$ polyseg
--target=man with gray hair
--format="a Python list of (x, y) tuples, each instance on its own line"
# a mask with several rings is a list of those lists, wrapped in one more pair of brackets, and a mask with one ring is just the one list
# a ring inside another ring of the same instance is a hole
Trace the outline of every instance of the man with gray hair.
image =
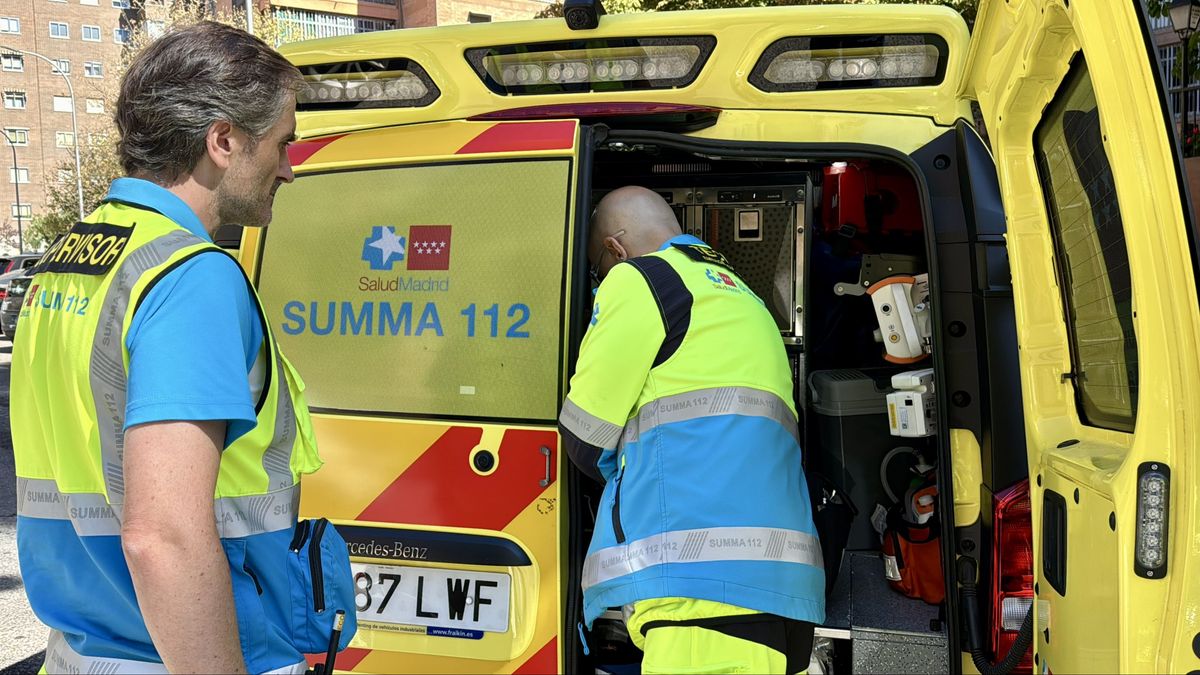
[[(12, 362), (12, 428), (18, 480), (18, 551), (32, 609), (51, 629), (45, 669), (51, 672), (304, 672), (303, 652), (324, 651), (307, 618), (315, 585), (325, 589), (324, 605), (346, 601), (337, 584), (351, 585), (344, 544), (324, 521), (296, 524), (300, 476), (320, 467), (301, 384), (279, 351), (257, 296), (236, 260), (211, 243), (221, 225), (264, 226), (270, 221), (275, 190), (294, 179), (286, 152), (295, 132), (296, 91), (304, 84), (299, 71), (259, 39), (231, 27), (205, 22), (166, 34), (136, 56), (122, 82), (116, 111), (120, 158), (128, 177), (117, 179), (100, 207), (48, 250), (37, 267)], [(314, 581), (307, 556), (309, 542), (338, 562)], [(353, 609), (341, 645), (353, 634)]]

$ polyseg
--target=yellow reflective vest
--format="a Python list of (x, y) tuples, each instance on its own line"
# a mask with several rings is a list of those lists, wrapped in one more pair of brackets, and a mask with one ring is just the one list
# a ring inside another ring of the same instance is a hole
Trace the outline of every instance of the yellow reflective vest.
[[(27, 592), (36, 615), (52, 629), (47, 655), (48, 670), (75, 672), (151, 672), (162, 667), (142, 619), (119, 541), (125, 492), (122, 464), (129, 358), (125, 337), (140, 302), (163, 275), (196, 255), (228, 255), (159, 213), (110, 201), (56, 242), (40, 260), (21, 311), (21, 331), (14, 346), (11, 383), (11, 418), (18, 484), (18, 548)], [(267, 374), (256, 409), (257, 424), (222, 451), (214, 498), (218, 532), (228, 556), (244, 656), (253, 673), (298, 663), (303, 657), (293, 646), (288, 627), (293, 610), (285, 579), (278, 579), (297, 519), (300, 476), (320, 468), (302, 382), (277, 347), (256, 292), (246, 280), (263, 322), (263, 347)]]

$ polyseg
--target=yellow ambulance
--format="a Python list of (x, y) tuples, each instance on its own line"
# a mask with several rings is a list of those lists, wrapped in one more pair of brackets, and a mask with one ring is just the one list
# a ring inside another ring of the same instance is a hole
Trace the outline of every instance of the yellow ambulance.
[[(279, 341), (305, 380), (325, 468), (305, 480), (302, 513), (332, 518), (348, 541), (358, 592), (358, 635), (336, 664), (353, 672), (464, 673), (638, 672), (617, 607), (586, 630), (581, 624), (580, 576), (599, 491), (560, 452), (556, 419), (592, 309), (586, 250), (589, 214), (599, 196), (628, 183), (652, 188), (672, 205), (682, 228), (719, 249), (774, 315), (793, 367), (806, 462), (830, 583), (826, 623), (818, 629), (814, 664), (828, 672), (984, 672), (1019, 671), (1159, 673), (1200, 671), (1200, 479), (1200, 312), (1196, 232), (1185, 194), (1182, 158), (1147, 17), (1138, 0), (984, 0), (972, 32), (955, 12), (932, 6), (810, 6), (604, 16), (596, 3), (573, 0), (564, 18), (382, 32), (300, 43), (283, 48), (307, 78), (297, 106), (301, 139), (290, 148), (297, 180), (279, 192), (272, 226), (244, 232), (239, 255), (258, 287)], [(916, 513), (900, 537), (889, 514)]]

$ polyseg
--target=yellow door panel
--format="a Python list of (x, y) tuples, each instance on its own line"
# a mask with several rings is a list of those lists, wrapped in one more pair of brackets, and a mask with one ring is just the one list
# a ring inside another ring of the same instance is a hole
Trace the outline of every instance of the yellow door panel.
[[(1034, 647), (1040, 666), (1056, 672), (1187, 672), (1200, 666), (1191, 644), (1200, 629), (1200, 491), (1192, 474), (1200, 463), (1196, 410), (1200, 410), (1200, 328), (1191, 228), (1181, 197), (1180, 169), (1139, 2), (1006, 1), (982, 3), (968, 59), (964, 93), (980, 103), (996, 159), (1008, 225), (1008, 245), (1015, 298), (1031, 476), (1040, 476), (1045, 484), (1031, 488), (1038, 597), (1051, 605), (1049, 642), (1038, 617)], [(1164, 538), (1159, 539), (1148, 516), (1139, 516), (1139, 479), (1148, 466), (1170, 469)], [(1163, 565), (1156, 569), (1139, 564), (1138, 551), (1163, 550)]]
[(303, 375), (324, 467), (304, 480), (301, 513), (306, 517), (329, 517), (347, 541), (355, 577), (359, 632), (336, 666), (355, 672), (548, 672), (560, 670), (559, 635), (563, 624), (561, 472), (556, 420), (564, 368), (565, 289), (577, 167), (577, 122), (545, 123), (448, 123), (338, 137), (294, 148), (297, 182), (279, 193), (272, 227), (244, 248), (243, 262), (257, 262), (257, 281), (265, 309), (286, 353)]

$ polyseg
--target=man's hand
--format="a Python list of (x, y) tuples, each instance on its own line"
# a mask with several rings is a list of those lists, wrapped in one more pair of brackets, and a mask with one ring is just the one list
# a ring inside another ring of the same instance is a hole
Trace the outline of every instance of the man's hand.
[(246, 673), (246, 668), (241, 650), (227, 558), (218, 537), (214, 513), (214, 493), (225, 430), (225, 422), (161, 422), (130, 427), (125, 436), (124, 471), (126, 498), (122, 528), (122, 544), (143, 616), (155, 646), (168, 670), (173, 673)]

